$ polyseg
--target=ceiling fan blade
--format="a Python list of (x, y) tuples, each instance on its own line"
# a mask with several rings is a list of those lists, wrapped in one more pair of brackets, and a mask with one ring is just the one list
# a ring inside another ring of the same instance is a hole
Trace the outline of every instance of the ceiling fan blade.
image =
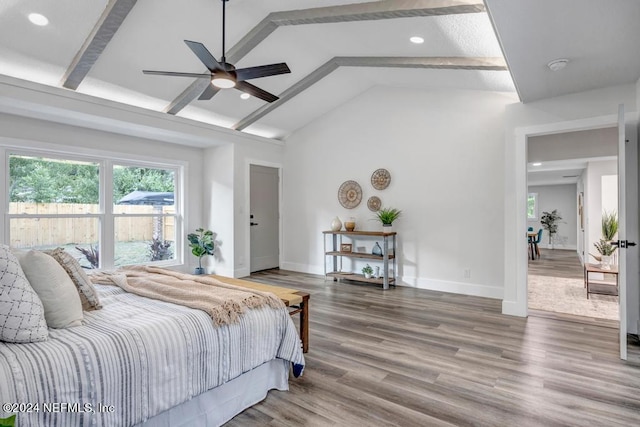
[(187, 45), (211, 72), (216, 70), (220, 70), (224, 71), (224, 68), (222, 66), (208, 50), (202, 43), (187, 40), (183, 40)]
[(274, 64), (252, 67), (239, 69), (235, 70), (238, 81), (242, 81), (252, 79), (269, 76), (290, 73), (291, 71), (286, 63), (277, 63), (279, 64)]
[(141, 71), (145, 74), (150, 75), (175, 76), (181, 77), (204, 78), (211, 78), (211, 74), (197, 73), (188, 73), (180, 72), (162, 71), (145, 70)]
[(215, 95), (219, 92), (220, 89), (216, 87), (211, 84), (209, 84), (198, 98), (200, 100), (209, 100)]
[(238, 81), (235, 87), (239, 90), (261, 99), (270, 103), (275, 101), (280, 98), (255, 86), (245, 81)]

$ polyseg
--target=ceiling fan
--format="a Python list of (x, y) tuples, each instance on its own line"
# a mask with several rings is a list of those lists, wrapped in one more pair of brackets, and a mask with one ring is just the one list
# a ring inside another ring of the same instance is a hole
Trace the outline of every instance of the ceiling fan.
[(187, 45), (210, 71), (209, 73), (193, 73), (162, 71), (143, 70), (143, 74), (198, 78), (207, 78), (211, 80), (211, 84), (204, 90), (198, 99), (203, 100), (209, 100), (221, 89), (234, 88), (271, 103), (280, 98), (249, 83), (246, 80), (282, 74), (291, 73), (286, 63), (281, 63), (237, 69), (225, 60), (225, 3), (229, 0), (222, 0), (222, 55), (220, 63), (215, 58), (202, 43), (184, 40)]

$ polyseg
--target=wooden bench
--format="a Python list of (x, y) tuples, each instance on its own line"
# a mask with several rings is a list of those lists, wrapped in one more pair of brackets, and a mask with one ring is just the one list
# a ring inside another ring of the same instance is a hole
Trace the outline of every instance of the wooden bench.
[(290, 308), (289, 313), (291, 315), (300, 314), (300, 326), (299, 331), (304, 354), (308, 352), (309, 340), (309, 323), (308, 325), (309, 311), (308, 305), (309, 299), (309, 294), (304, 292), (293, 289), (276, 286), (240, 279), (231, 278), (217, 275), (209, 275), (212, 277), (224, 283), (265, 292), (270, 292), (274, 294), (283, 301), (286, 306)]

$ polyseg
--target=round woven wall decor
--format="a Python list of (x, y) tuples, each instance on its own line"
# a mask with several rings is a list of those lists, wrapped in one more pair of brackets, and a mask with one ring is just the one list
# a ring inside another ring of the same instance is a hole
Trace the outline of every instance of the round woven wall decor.
[(371, 177), (371, 183), (374, 188), (378, 190), (382, 190), (388, 187), (389, 183), (390, 185), (391, 177), (389, 171), (385, 169), (381, 168), (374, 171)]
[(367, 204), (367, 206), (371, 212), (377, 212), (381, 207), (381, 200), (378, 196), (373, 196), (368, 199)]
[(362, 199), (362, 190), (359, 184), (356, 181), (350, 180), (344, 182), (340, 187), (338, 191), (338, 198), (340, 203), (343, 207), (348, 209), (352, 209), (359, 205)]

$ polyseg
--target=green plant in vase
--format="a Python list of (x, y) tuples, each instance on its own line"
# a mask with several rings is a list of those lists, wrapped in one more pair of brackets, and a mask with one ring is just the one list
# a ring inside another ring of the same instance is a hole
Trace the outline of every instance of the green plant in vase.
[(365, 278), (371, 278), (373, 274), (373, 268), (368, 264), (366, 264), (366, 266), (362, 268), (362, 272)]
[(548, 212), (543, 212), (543, 215), (541, 217), (541, 223), (544, 229), (548, 230), (549, 236), (549, 245), (553, 244), (552, 243), (553, 235), (557, 233), (558, 229), (558, 224), (562, 218), (556, 209), (552, 210), (554, 211)]
[(394, 208), (382, 208), (375, 213), (375, 219), (381, 222), (384, 231), (386, 231), (386, 229), (392, 227), (394, 221), (402, 214), (401, 210)]
[(189, 246), (192, 250), (192, 254), (198, 258), (198, 266), (195, 270), (194, 274), (205, 274), (201, 264), (202, 257), (206, 255), (213, 255), (215, 250), (215, 244), (212, 230), (205, 230), (202, 228), (198, 228), (195, 232), (187, 235), (187, 238), (189, 242)]
[(607, 241), (613, 241), (618, 230), (618, 220), (616, 211), (608, 212), (604, 209), (602, 216), (601, 224), (602, 230), (602, 238)]

